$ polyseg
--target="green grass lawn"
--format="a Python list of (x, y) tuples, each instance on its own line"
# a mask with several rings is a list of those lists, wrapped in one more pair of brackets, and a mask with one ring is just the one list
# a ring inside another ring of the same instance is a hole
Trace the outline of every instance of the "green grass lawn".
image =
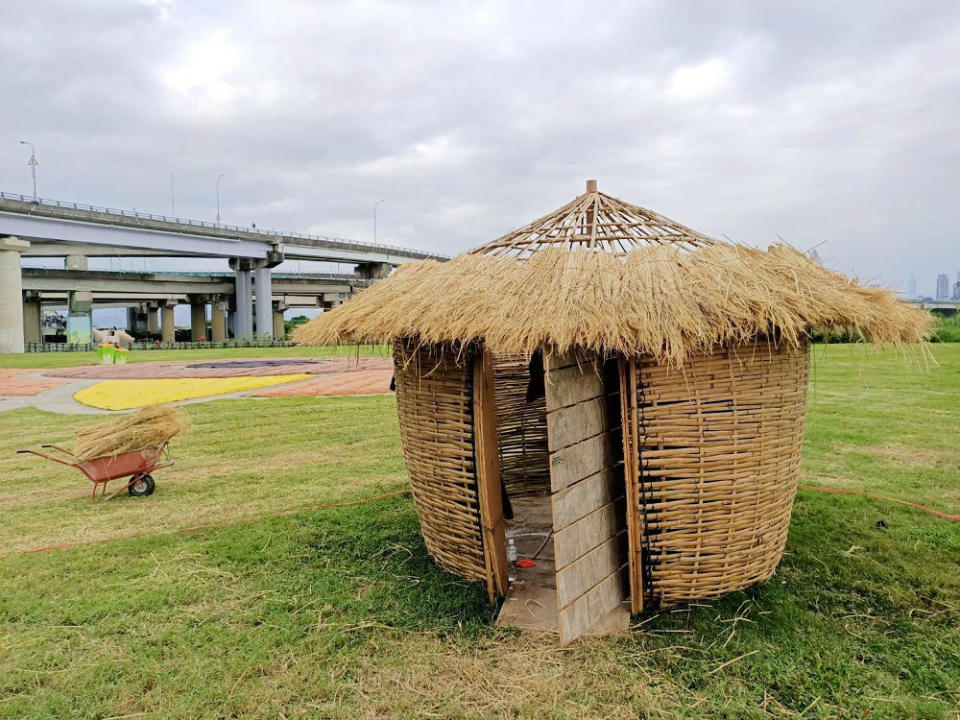
[[(186, 407), (195, 429), (174, 447), (178, 465), (157, 473), (157, 493), (149, 498), (91, 502), (77, 473), (12, 453), (17, 446), (67, 438), (80, 419), (25, 410), (0, 413), (0, 644), (0, 717), (21, 718), (375, 718), (955, 718), (960, 707), (960, 524), (880, 500), (799, 491), (784, 561), (774, 579), (719, 601), (643, 616), (629, 638), (591, 639), (561, 650), (553, 640), (494, 629), (482, 589), (436, 569), (425, 552), (411, 500), (405, 496), (352, 507), (312, 510), (213, 529), (173, 532), (200, 523), (226, 523), (272, 512), (387, 492), (404, 487), (393, 399), (386, 397), (220, 401)], [(802, 482), (888, 494), (960, 514), (960, 459), (953, 448), (960, 417), (960, 345), (933, 346), (938, 365), (917, 372), (896, 353), (875, 353), (862, 346), (815, 347)], [(18, 552), (41, 546), (129, 535), (144, 531), (167, 532), (32, 554)]]
[[(286, 357), (349, 356), (390, 355), (390, 348), (380, 345), (342, 345), (321, 348), (301, 347), (244, 347), (185, 350), (178, 349), (132, 350), (128, 356), (128, 362), (230, 359), (257, 357)], [(42, 369), (59, 368), (97, 364), (96, 351), (82, 352), (13, 353), (0, 354), (0, 368), (31, 368)]]

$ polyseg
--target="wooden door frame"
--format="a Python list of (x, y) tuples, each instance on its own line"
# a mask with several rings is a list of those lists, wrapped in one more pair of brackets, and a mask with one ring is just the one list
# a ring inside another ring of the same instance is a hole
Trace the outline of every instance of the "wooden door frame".
[(492, 353), (481, 347), (476, 354), (473, 361), (474, 448), (479, 507), (487, 580), (488, 597), (493, 604), (497, 595), (505, 596), (509, 587), (504, 518), (500, 471), (493, 361)]
[(644, 599), (642, 550), (644, 533), (643, 521), (640, 510), (639, 421), (637, 394), (637, 368), (635, 359), (621, 356), (618, 361), (620, 382), (621, 422), (623, 441), (623, 456), (628, 538), (629, 576), (631, 600), (631, 614), (638, 614), (643, 611)]

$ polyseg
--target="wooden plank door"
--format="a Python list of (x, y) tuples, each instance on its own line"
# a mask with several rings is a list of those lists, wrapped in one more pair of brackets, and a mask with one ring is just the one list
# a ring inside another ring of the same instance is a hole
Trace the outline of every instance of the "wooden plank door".
[(488, 595), (491, 603), (495, 602), (496, 595), (505, 595), (508, 589), (508, 569), (498, 447), (492, 354), (482, 349), (474, 359), (473, 393), (475, 450), (478, 496), (486, 566)]
[(610, 615), (620, 613), (622, 621), (629, 618), (623, 603), (627, 596), (627, 539), (624, 518), (624, 487), (614, 443), (620, 441), (619, 428), (613, 428), (607, 412), (607, 398), (599, 363), (593, 354), (545, 355), (547, 418), (554, 528), (558, 621), (561, 644), (566, 645), (590, 630), (610, 622)]

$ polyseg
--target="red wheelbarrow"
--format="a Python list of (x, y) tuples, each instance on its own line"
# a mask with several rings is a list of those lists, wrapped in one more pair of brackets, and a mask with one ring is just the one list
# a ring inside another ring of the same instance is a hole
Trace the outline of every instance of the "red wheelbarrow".
[(98, 457), (84, 462), (77, 462), (73, 453), (65, 448), (50, 444), (44, 444), (40, 448), (56, 450), (74, 460), (73, 462), (48, 454), (34, 450), (22, 449), (16, 452), (33, 454), (57, 463), (78, 469), (93, 483), (92, 497), (96, 496), (98, 488), (102, 488), (101, 496), (105, 495), (107, 483), (112, 480), (129, 477), (127, 485), (108, 496), (113, 497), (126, 489), (133, 496), (148, 496), (154, 492), (155, 483), (150, 473), (158, 469), (174, 465), (172, 460), (161, 461), (168, 444), (164, 443), (157, 446), (150, 446), (109, 456)]

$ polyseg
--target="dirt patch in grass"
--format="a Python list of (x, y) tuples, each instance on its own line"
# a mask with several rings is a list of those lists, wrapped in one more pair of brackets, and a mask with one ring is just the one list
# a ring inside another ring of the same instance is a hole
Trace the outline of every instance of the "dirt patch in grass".
[(934, 466), (945, 456), (942, 451), (928, 448), (912, 447), (897, 443), (890, 443), (878, 446), (859, 447), (851, 446), (844, 446), (843, 451), (859, 452), (887, 460), (892, 460), (896, 462), (915, 467), (917, 466), (930, 467)]
[[(0, 510), (10, 510), (21, 507), (27, 507), (40, 503), (60, 501), (67, 501), (78, 498), (85, 497), (89, 499), (92, 489), (92, 484), (83, 477), (86, 487), (77, 482), (77, 489), (73, 490), (52, 489), (33, 492), (24, 492), (16, 495), (0, 496)], [(115, 488), (109, 485), (111, 493)]]
[(332, 717), (575, 717), (579, 718), (674, 717), (681, 698), (692, 695), (668, 679), (625, 667), (623, 647), (605, 640), (586, 641), (569, 648), (560, 648), (555, 636), (530, 634), (502, 636), (481, 640), (478, 647), (445, 641), (434, 636), (384, 630), (388, 640), (372, 654), (360, 653), (360, 665), (351, 673), (354, 677), (350, 693), (316, 707)]
[(799, 480), (800, 484), (805, 484), (835, 488), (848, 489), (858, 489), (862, 487), (863, 483), (858, 480), (846, 477), (829, 475), (817, 474), (802, 472)]

